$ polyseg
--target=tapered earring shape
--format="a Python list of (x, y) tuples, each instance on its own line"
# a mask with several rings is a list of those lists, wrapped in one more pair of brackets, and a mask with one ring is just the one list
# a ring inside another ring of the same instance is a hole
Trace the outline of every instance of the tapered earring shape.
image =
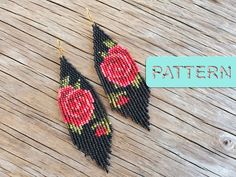
[(112, 38), (103, 32), (95, 22), (93, 25), (94, 49), (94, 53), (95, 67), (101, 81), (104, 89), (108, 97), (111, 107), (119, 112), (126, 117), (131, 117), (132, 120), (149, 130), (149, 122), (148, 107), (150, 91), (145, 82), (142, 76), (140, 75), (138, 67), (128, 51), (128, 50), (121, 46), (111, 39)]
[(89, 155), (100, 166), (108, 172), (109, 158), (109, 153), (111, 153), (111, 147), (112, 129), (110, 121), (108, 119), (107, 114), (102, 104), (97, 95), (92, 87), (85, 79), (67, 60), (64, 56), (61, 56), (60, 61), (61, 66), (60, 77), (60, 88), (58, 94), (58, 101), (61, 112), (63, 116), (64, 121), (67, 126), (72, 140), (74, 144), (81, 151), (86, 155)]

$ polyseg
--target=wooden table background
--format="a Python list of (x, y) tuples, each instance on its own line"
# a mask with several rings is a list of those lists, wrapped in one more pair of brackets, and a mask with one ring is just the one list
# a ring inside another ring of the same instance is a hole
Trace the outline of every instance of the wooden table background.
[[(105, 31), (121, 44), (128, 48), (138, 63), (143, 75), (145, 71), (145, 59), (150, 55), (157, 55), (188, 56), (192, 55), (229, 56), (236, 55), (236, 0), (221, 0), (217, 2), (208, 0), (19, 0), (0, 0), (0, 156), (0, 176), (45, 176), (49, 177), (60, 176), (66, 177), (75, 176), (145, 176), (198, 177), (202, 176), (219, 177), (236, 177), (236, 89), (152, 89), (149, 108), (151, 119), (151, 131), (149, 132), (111, 110), (93, 65), (93, 48), (91, 27), (86, 16), (85, 6), (89, 8), (94, 19)], [(62, 39), (66, 56), (92, 83), (106, 107), (114, 129), (110, 171), (108, 175), (96, 166), (94, 162), (73, 147), (67, 130), (59, 113), (57, 102), (57, 92), (59, 85), (59, 61), (56, 49), (56, 39)]]

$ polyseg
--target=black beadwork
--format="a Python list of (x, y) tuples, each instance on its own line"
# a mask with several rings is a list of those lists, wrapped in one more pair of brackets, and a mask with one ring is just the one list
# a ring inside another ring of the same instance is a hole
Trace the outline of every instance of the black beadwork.
[[(72, 66), (67, 60), (63, 55), (60, 59), (61, 69), (60, 74), (60, 78), (61, 82), (64, 78), (70, 76), (69, 85), (74, 86), (76, 83), (80, 78), (80, 87), (81, 89), (85, 89), (90, 91), (94, 99), (94, 108), (95, 106), (94, 112), (95, 118), (91, 119), (87, 124), (83, 125), (83, 129), (80, 134), (76, 132), (77, 131), (72, 129), (68, 125), (68, 129), (72, 140), (74, 145), (81, 151), (86, 155), (89, 155), (92, 159), (96, 161), (96, 163), (108, 172), (108, 166), (110, 165), (109, 160), (110, 159), (109, 155), (111, 151), (112, 127), (107, 117), (107, 114), (104, 107), (99, 98), (95, 92), (92, 86), (86, 81), (85, 77)], [(97, 124), (97, 123), (101, 123), (104, 120), (109, 123), (109, 127), (111, 131), (108, 135), (104, 135), (99, 137), (95, 135), (95, 132), (91, 127)]]
[(139, 73), (139, 75), (141, 79), (140, 87), (136, 88), (131, 85), (129, 85), (125, 87), (117, 87), (105, 78), (101, 70), (100, 66), (104, 59), (100, 52), (103, 52), (108, 53), (109, 49), (104, 43), (104, 41), (110, 40), (111, 41), (116, 45), (118, 44), (117, 43), (113, 41), (111, 37), (104, 33), (104, 31), (100, 29), (100, 27), (95, 23), (94, 25), (93, 23), (94, 52), (95, 68), (100, 79), (104, 89), (107, 95), (111, 94), (112, 93), (116, 93), (126, 91), (127, 95), (130, 99), (130, 101), (125, 105), (121, 106), (121, 108), (117, 108), (115, 107), (111, 104), (112, 109), (114, 109), (121, 113), (123, 116), (127, 117), (131, 117), (133, 121), (134, 121), (142, 126), (147, 129), (150, 130), (149, 125), (150, 125), (149, 120), (150, 118), (148, 114), (148, 110), (147, 108), (149, 103), (150, 91), (150, 90), (146, 84), (145, 80), (143, 78)]

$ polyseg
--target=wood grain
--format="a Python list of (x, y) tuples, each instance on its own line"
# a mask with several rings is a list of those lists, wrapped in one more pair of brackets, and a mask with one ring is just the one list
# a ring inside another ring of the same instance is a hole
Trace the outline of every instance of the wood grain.
[[(236, 2), (232, 0), (220, 0), (216, 2), (208, 0), (82, 0), (40, 0), (0, 0), (0, 117), (0, 176), (45, 176), (50, 177), (59, 176), (64, 177), (79, 176), (155, 176), (198, 177), (202, 176), (219, 177), (236, 177), (236, 89), (232, 88), (222, 89), (152, 89), (149, 108), (151, 119), (151, 131), (149, 132), (111, 110), (93, 65), (93, 48), (91, 27), (86, 15), (85, 7), (89, 8), (94, 19), (105, 31), (121, 44), (129, 49), (139, 66), (143, 76), (145, 69), (145, 59), (151, 55), (171, 55), (175, 56), (188, 55), (229, 56), (236, 55)], [(59, 113), (57, 102), (57, 90), (59, 86), (59, 61), (56, 49), (56, 39), (63, 41), (66, 57), (75, 65), (77, 69), (87, 77), (98, 93), (106, 107), (114, 129), (110, 171), (108, 175), (96, 166), (94, 162), (73, 147), (66, 128)]]

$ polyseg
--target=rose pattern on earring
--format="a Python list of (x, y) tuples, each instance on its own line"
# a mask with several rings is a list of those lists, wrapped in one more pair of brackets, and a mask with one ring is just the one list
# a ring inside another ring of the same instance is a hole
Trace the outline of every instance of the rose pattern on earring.
[(109, 49), (108, 54), (104, 59), (100, 66), (103, 74), (109, 81), (120, 86), (125, 87), (129, 85), (134, 82), (136, 77), (137, 77), (139, 71), (137, 66), (136, 64), (126, 49), (118, 45), (115, 46)]
[(142, 76), (140, 75), (138, 67), (134, 60), (130, 54), (127, 49), (118, 44), (109, 36), (95, 23), (93, 25), (94, 49), (95, 68), (100, 79), (103, 87), (105, 91), (108, 96), (109, 102), (112, 108), (122, 114), (123, 116), (133, 118), (131, 119), (150, 131), (149, 124), (149, 116), (147, 108), (149, 104), (150, 91), (145, 82)]
[(112, 127), (104, 107), (99, 99), (92, 86), (86, 80), (67, 60), (64, 56), (61, 56), (60, 88), (58, 91), (58, 102), (63, 119), (67, 126), (73, 143), (78, 149), (95, 160), (97, 164), (108, 172), (109, 161), (108, 161), (111, 151)]
[(107, 135), (109, 131), (106, 126), (102, 125), (100, 125), (96, 127), (96, 134), (95, 132), (96, 136), (98, 136), (99, 137), (103, 135)]
[[(73, 124), (76, 126), (82, 126), (90, 121), (94, 110), (94, 100), (90, 91), (81, 89), (80, 88), (75, 90), (72, 86), (68, 86), (59, 90), (59, 103), (64, 115), (64, 122), (66, 123)], [(75, 123), (71, 121), (71, 117), (72, 118), (78, 119)]]
[(121, 106), (124, 105), (129, 102), (129, 98), (126, 96), (123, 95), (118, 97), (117, 105)]

